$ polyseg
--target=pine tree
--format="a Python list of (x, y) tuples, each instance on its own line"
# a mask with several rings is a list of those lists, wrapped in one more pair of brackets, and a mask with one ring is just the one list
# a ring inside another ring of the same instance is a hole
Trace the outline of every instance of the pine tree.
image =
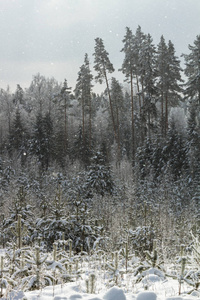
[(94, 58), (95, 56), (94, 63), (95, 63), (94, 68), (97, 73), (98, 73), (96, 77), (95, 76), (96, 81), (100, 83), (101, 84), (105, 79), (106, 83), (107, 90), (109, 101), (110, 109), (112, 121), (113, 126), (114, 136), (117, 142), (118, 142), (117, 136), (116, 121), (114, 118), (113, 105), (111, 97), (110, 90), (108, 82), (108, 73), (110, 73), (114, 72), (114, 68), (108, 57), (108, 53), (105, 49), (103, 41), (101, 38), (96, 38), (95, 41), (96, 45), (95, 46)]
[(182, 70), (180, 66), (180, 61), (176, 55), (175, 54), (175, 49), (173, 44), (169, 39), (167, 53), (168, 51), (167, 60), (167, 64), (168, 62), (167, 69), (167, 90), (165, 98), (165, 124), (166, 122), (165, 128), (166, 132), (168, 128), (168, 112), (169, 106), (173, 107), (178, 105), (179, 101), (181, 98), (181, 91), (182, 93), (181, 82), (184, 82), (183, 81), (181, 77), (181, 72)]
[[(143, 104), (144, 106), (144, 94), (141, 77), (142, 73), (141, 72), (141, 61), (140, 63), (141, 53), (144, 42), (147, 38), (146, 34), (143, 33), (141, 29), (141, 26), (138, 26), (136, 30), (136, 32), (134, 36), (134, 52), (136, 63), (136, 76), (137, 92), (139, 96), (139, 101), (140, 111), (141, 113), (141, 108)], [(142, 103), (141, 100), (141, 95), (142, 97)]]
[(91, 146), (90, 143), (90, 138), (89, 138), (88, 134), (85, 133), (85, 136), (83, 140), (83, 128), (80, 126), (76, 134), (75, 133), (75, 138), (72, 150), (72, 155), (73, 159), (79, 159), (80, 162), (82, 162), (85, 168), (90, 164), (90, 159), (92, 152)]
[(92, 86), (91, 82), (93, 77), (90, 70), (88, 56), (89, 55), (85, 54), (84, 64), (81, 66), (78, 75), (77, 83), (75, 89), (75, 95), (78, 99), (82, 107), (82, 121), (83, 141), (83, 145), (85, 142), (85, 129), (87, 126), (85, 125), (86, 121), (86, 116), (89, 112), (89, 131), (90, 143), (90, 147), (91, 149), (92, 130), (92, 126), (91, 121), (92, 117), (91, 96), (91, 92)]
[(118, 139), (119, 144), (122, 140), (122, 124), (124, 124), (125, 118), (125, 114), (124, 97), (121, 85), (119, 83), (116, 79), (117, 78), (112, 77), (111, 82), (111, 97), (113, 101), (113, 112), (116, 122), (116, 127)]
[(153, 39), (149, 33), (144, 39), (142, 44), (141, 47), (139, 58), (139, 65), (140, 79), (143, 92), (146, 95), (151, 98), (152, 96), (156, 94), (156, 88), (155, 83), (157, 74), (156, 67), (156, 49), (153, 43)]
[[(149, 33), (144, 39), (142, 44), (140, 53), (139, 58), (139, 66), (140, 80), (142, 88), (142, 92), (143, 102), (141, 118), (141, 125), (145, 127), (147, 126), (148, 138), (152, 137), (151, 136), (151, 128), (153, 128), (151, 120), (157, 116), (157, 111), (155, 103), (155, 98), (157, 94), (156, 83), (157, 72), (156, 69), (156, 59), (155, 57), (156, 51), (152, 38)], [(143, 132), (143, 139), (145, 135), (145, 131)]]
[(185, 94), (187, 98), (197, 100), (199, 105), (200, 105), (200, 36), (199, 34), (194, 42), (194, 46), (190, 45), (188, 47), (190, 51), (190, 54), (183, 54), (183, 56), (185, 60), (185, 64), (186, 66), (184, 71), (186, 76), (188, 77), (188, 79), (186, 83), (186, 87)]
[(61, 109), (64, 113), (64, 148), (66, 152), (68, 148), (68, 114), (68, 108), (71, 106), (70, 101), (71, 87), (68, 87), (68, 84), (66, 78), (63, 84), (63, 85), (63, 86), (61, 90), (59, 99), (60, 103), (60, 107)]
[(167, 78), (167, 46), (164, 38), (162, 34), (160, 41), (159, 45), (158, 43), (157, 54), (157, 64), (158, 78), (157, 87), (159, 92), (159, 96), (161, 104), (161, 131), (162, 135), (164, 135), (165, 129), (164, 108), (164, 106), (165, 96), (167, 92), (167, 84), (166, 86)]
[(136, 67), (137, 57), (134, 50), (134, 37), (132, 32), (130, 28), (126, 26), (126, 34), (122, 42), (124, 43), (124, 47), (122, 48), (121, 52), (124, 52), (125, 56), (122, 66), (121, 71), (125, 74), (126, 80), (126, 81), (130, 82), (131, 92), (131, 109), (132, 139), (132, 158), (134, 162), (135, 156), (135, 132), (134, 107), (134, 101), (133, 88), (133, 84), (134, 76), (136, 75), (137, 71)]
[(180, 98), (180, 94), (182, 90), (179, 84), (182, 82), (181, 75), (182, 70), (180, 66), (180, 61), (175, 54), (174, 44), (170, 40), (167, 46), (163, 36), (161, 36), (160, 43), (158, 44), (157, 55), (157, 64), (158, 78), (158, 82), (157, 86), (159, 91), (161, 102), (161, 132), (166, 136), (168, 128), (168, 119), (169, 105), (177, 105), (178, 101)]

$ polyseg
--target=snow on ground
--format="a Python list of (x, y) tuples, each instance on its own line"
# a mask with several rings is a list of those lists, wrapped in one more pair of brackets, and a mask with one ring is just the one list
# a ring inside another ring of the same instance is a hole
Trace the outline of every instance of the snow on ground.
[(197, 292), (193, 292), (193, 295), (186, 295), (178, 296), (178, 283), (174, 280), (166, 280), (162, 282), (157, 282), (150, 286), (149, 291), (145, 291), (140, 288), (136, 291), (133, 287), (133, 292), (128, 291), (128, 293), (121, 288), (115, 286), (107, 290), (103, 290), (99, 293), (95, 294), (87, 294), (82, 286), (82, 283), (84, 286), (84, 282), (77, 282), (69, 283), (61, 285), (47, 287), (43, 289), (30, 292), (19, 292), (14, 295), (13, 292), (5, 298), (2, 299), (6, 300), (17, 300), (21, 299), (34, 300), (42, 299), (43, 300), (103, 300), (165, 300), (191, 300), (200, 299), (200, 294), (197, 294)]

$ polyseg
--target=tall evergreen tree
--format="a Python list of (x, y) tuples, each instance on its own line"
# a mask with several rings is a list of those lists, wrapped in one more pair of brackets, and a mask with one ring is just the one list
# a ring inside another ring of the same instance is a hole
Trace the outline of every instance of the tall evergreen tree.
[(165, 96), (167, 92), (167, 84), (166, 86), (167, 78), (167, 46), (164, 38), (162, 34), (160, 41), (158, 45), (157, 52), (157, 62), (158, 78), (157, 87), (159, 92), (159, 96), (161, 104), (161, 131), (162, 135), (164, 135), (165, 129), (164, 108), (164, 106)]
[(199, 106), (200, 104), (200, 35), (197, 35), (195, 42), (194, 40), (194, 45), (189, 45), (188, 47), (190, 51), (190, 54), (183, 54), (183, 55), (185, 59), (185, 66), (186, 64), (185, 70), (185, 74), (188, 78), (187, 82), (186, 83), (186, 87), (185, 94), (187, 98), (192, 99), (197, 99)]
[[(142, 88), (142, 94), (143, 102), (141, 119), (142, 127), (147, 127), (148, 137), (149, 139), (151, 135), (151, 130), (152, 124), (151, 119), (156, 117), (156, 111), (155, 98), (157, 94), (156, 83), (156, 78), (157, 74), (156, 67), (156, 60), (155, 56), (156, 52), (155, 46), (153, 44), (153, 39), (149, 33), (144, 39), (142, 44), (139, 58), (139, 62), (140, 80)], [(143, 140), (146, 133), (142, 131)]]
[(27, 146), (28, 136), (27, 131), (22, 121), (20, 111), (19, 109), (16, 109), (15, 117), (12, 124), (11, 123), (11, 127), (9, 135), (9, 152), (13, 154), (13, 150), (16, 150), (17, 152), (17, 156), (21, 158), (21, 162), (23, 166), (24, 165), (28, 152), (28, 144)]
[(17, 83), (17, 87), (15, 92), (13, 101), (16, 106), (23, 105), (24, 103), (24, 92), (20, 85), (18, 84)]
[[(61, 112), (64, 118), (64, 151), (66, 152), (68, 149), (68, 112), (69, 107), (71, 107), (70, 98), (71, 91), (71, 87), (68, 87), (68, 84), (66, 79), (65, 79), (59, 95), (58, 96), (59, 100), (59, 104)], [(64, 112), (64, 116), (63, 114)]]
[(180, 98), (180, 93), (182, 90), (179, 84), (182, 82), (181, 75), (182, 70), (180, 66), (180, 61), (175, 54), (174, 44), (170, 40), (167, 46), (163, 36), (161, 36), (160, 43), (158, 44), (157, 55), (157, 61), (158, 81), (157, 86), (159, 91), (161, 102), (161, 130), (162, 134), (166, 135), (168, 128), (168, 117), (169, 105), (177, 104), (177, 102)]
[(110, 73), (114, 72), (114, 68), (112, 62), (111, 64), (110, 60), (108, 56), (108, 52), (105, 49), (103, 41), (101, 38), (96, 38), (95, 41), (95, 45), (94, 60), (95, 65), (94, 66), (95, 71), (98, 73), (96, 77), (95, 78), (97, 82), (102, 83), (104, 79), (105, 80), (108, 94), (110, 109), (112, 121), (113, 126), (114, 136), (117, 142), (118, 142), (117, 137), (116, 122), (114, 118), (113, 105), (111, 97), (110, 90), (108, 82), (108, 73)]
[(126, 27), (126, 33), (123, 40), (121, 41), (124, 43), (124, 47), (122, 48), (121, 52), (124, 52), (125, 56), (122, 66), (121, 70), (125, 75), (126, 79), (124, 79), (130, 83), (131, 95), (131, 124), (132, 131), (131, 129), (132, 135), (132, 158), (134, 162), (135, 156), (135, 120), (134, 115), (135, 111), (134, 104), (134, 98), (133, 87), (134, 77), (137, 73), (136, 68), (137, 57), (135, 52), (134, 43), (134, 37), (132, 31), (129, 27)]
[(182, 90), (181, 85), (180, 85), (183, 81), (181, 77), (181, 72), (182, 70), (180, 66), (180, 61), (176, 55), (175, 54), (175, 49), (173, 43), (169, 40), (168, 44), (167, 67), (167, 89), (165, 97), (165, 121), (166, 125), (165, 126), (165, 130), (169, 129), (168, 128), (168, 110), (169, 106), (177, 106), (178, 102), (181, 98), (181, 94)]
[[(139, 101), (140, 111), (141, 113), (141, 108), (144, 103), (144, 93), (142, 83), (141, 74), (142, 76), (141, 69), (141, 60), (140, 62), (141, 55), (141, 51), (143, 47), (143, 45), (147, 37), (146, 38), (146, 34), (143, 33), (141, 29), (141, 26), (138, 26), (136, 30), (136, 32), (134, 36), (134, 53), (136, 64), (136, 76), (137, 92), (139, 96)], [(142, 97), (142, 102), (141, 99), (141, 95)]]
[(190, 169), (192, 176), (193, 179), (199, 176), (200, 178), (200, 153), (199, 149), (200, 141), (200, 127), (199, 123), (200, 119), (200, 112), (198, 102), (198, 100), (194, 101), (191, 101), (189, 105), (189, 109), (187, 121), (187, 139), (188, 153), (189, 159)]
[(113, 102), (113, 112), (116, 122), (116, 127), (119, 144), (121, 142), (122, 144), (122, 133), (123, 131), (122, 124), (124, 124), (125, 118), (125, 108), (124, 97), (121, 85), (119, 84), (118, 80), (115, 79), (117, 78), (112, 77), (111, 82), (111, 95)]
[(90, 140), (87, 133), (86, 132), (83, 140), (83, 130), (81, 126), (80, 126), (75, 136), (76, 137), (73, 146), (72, 157), (75, 159), (79, 159), (80, 162), (82, 162), (85, 168), (90, 164), (90, 159), (92, 152), (92, 150), (90, 146)]
[(187, 149), (185, 143), (185, 142), (181, 133), (177, 131), (174, 118), (171, 121), (169, 132), (166, 149), (168, 154), (168, 163), (171, 172), (175, 181), (179, 179), (186, 171), (188, 167), (187, 154)]
[(86, 53), (85, 56), (84, 63), (80, 68), (80, 70), (78, 74), (78, 77), (75, 89), (75, 95), (78, 99), (82, 107), (82, 127), (83, 145), (85, 141), (85, 127), (87, 127), (85, 123), (86, 123), (86, 116), (89, 112), (89, 131), (90, 143), (90, 147), (91, 149), (92, 129), (92, 122), (91, 124), (92, 114), (91, 100), (92, 78), (93, 78), (89, 65), (88, 55)]
[(44, 118), (40, 112), (36, 117), (36, 122), (34, 126), (34, 130), (32, 138), (31, 150), (33, 154), (35, 154), (38, 158), (39, 164), (40, 162), (41, 171), (47, 170), (49, 166), (53, 151), (53, 126), (50, 114), (48, 113), (47, 113)]

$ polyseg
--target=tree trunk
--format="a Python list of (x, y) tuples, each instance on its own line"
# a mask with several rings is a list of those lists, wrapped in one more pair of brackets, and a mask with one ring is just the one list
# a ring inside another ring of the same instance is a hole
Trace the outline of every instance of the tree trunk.
[(64, 147), (65, 149), (64, 150), (66, 151), (68, 147), (68, 139), (67, 124), (67, 107), (66, 98), (65, 100), (64, 112), (65, 124), (65, 128), (64, 126), (65, 130), (65, 133), (64, 131), (65, 136)]
[(108, 94), (110, 107), (111, 113), (112, 122), (113, 126), (114, 134), (115, 139), (118, 144), (118, 148), (119, 147), (119, 143), (118, 139), (117, 134), (115, 123), (113, 110), (111, 97), (109, 88), (107, 76), (106, 71), (104, 71), (104, 75), (105, 77), (106, 83)]
[(89, 147), (91, 151), (91, 145), (92, 147), (91, 143), (92, 145), (92, 111), (91, 100), (91, 96), (89, 96)]
[(163, 129), (164, 125), (164, 95), (162, 94), (164, 94), (162, 90), (161, 97), (161, 133), (163, 137), (164, 131), (164, 127)]
[(168, 94), (166, 91), (165, 98), (165, 137), (166, 137), (168, 129)]
[(134, 105), (133, 90), (133, 76), (131, 71), (131, 79), (130, 77), (131, 81), (131, 114), (132, 130), (132, 161), (134, 167), (135, 164), (135, 131), (134, 116)]
[(81, 97), (82, 103), (82, 128), (83, 142), (84, 148), (85, 146), (85, 116), (84, 105), (84, 101), (83, 96)]

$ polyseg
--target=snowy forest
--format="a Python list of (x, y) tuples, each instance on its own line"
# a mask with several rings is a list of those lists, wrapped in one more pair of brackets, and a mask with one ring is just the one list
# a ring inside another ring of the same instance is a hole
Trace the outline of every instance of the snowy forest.
[[(0, 240), (1, 248), (21, 249), (41, 244), (44, 252), (55, 251), (55, 242), (68, 241), (66, 248), (74, 253), (91, 253), (97, 248), (109, 253), (121, 249), (122, 245), (131, 251), (143, 260), (148, 253), (156, 250), (163, 259), (170, 262), (184, 249), (189, 251), (200, 232), (200, 34), (195, 38), (193, 45), (188, 45), (188, 53), (178, 57), (173, 43), (162, 35), (158, 46), (154, 44), (152, 36), (143, 32), (140, 26), (133, 32), (130, 28), (126, 27), (121, 51), (124, 56), (120, 69), (116, 70), (101, 38), (95, 38), (93, 57), (83, 53), (83, 64), (77, 72), (77, 81), (74, 87), (69, 86), (70, 78), (65, 78), (61, 84), (54, 78), (47, 78), (39, 73), (33, 76), (29, 87), (24, 89), (18, 84), (13, 94), (9, 88), (0, 90), (0, 191), (1, 223)], [(125, 81), (119, 82), (112, 74), (116, 71), (123, 75)], [(94, 92), (96, 83), (101, 84), (104, 90), (100, 95)], [(38, 286), (38, 277), (34, 284)]]

